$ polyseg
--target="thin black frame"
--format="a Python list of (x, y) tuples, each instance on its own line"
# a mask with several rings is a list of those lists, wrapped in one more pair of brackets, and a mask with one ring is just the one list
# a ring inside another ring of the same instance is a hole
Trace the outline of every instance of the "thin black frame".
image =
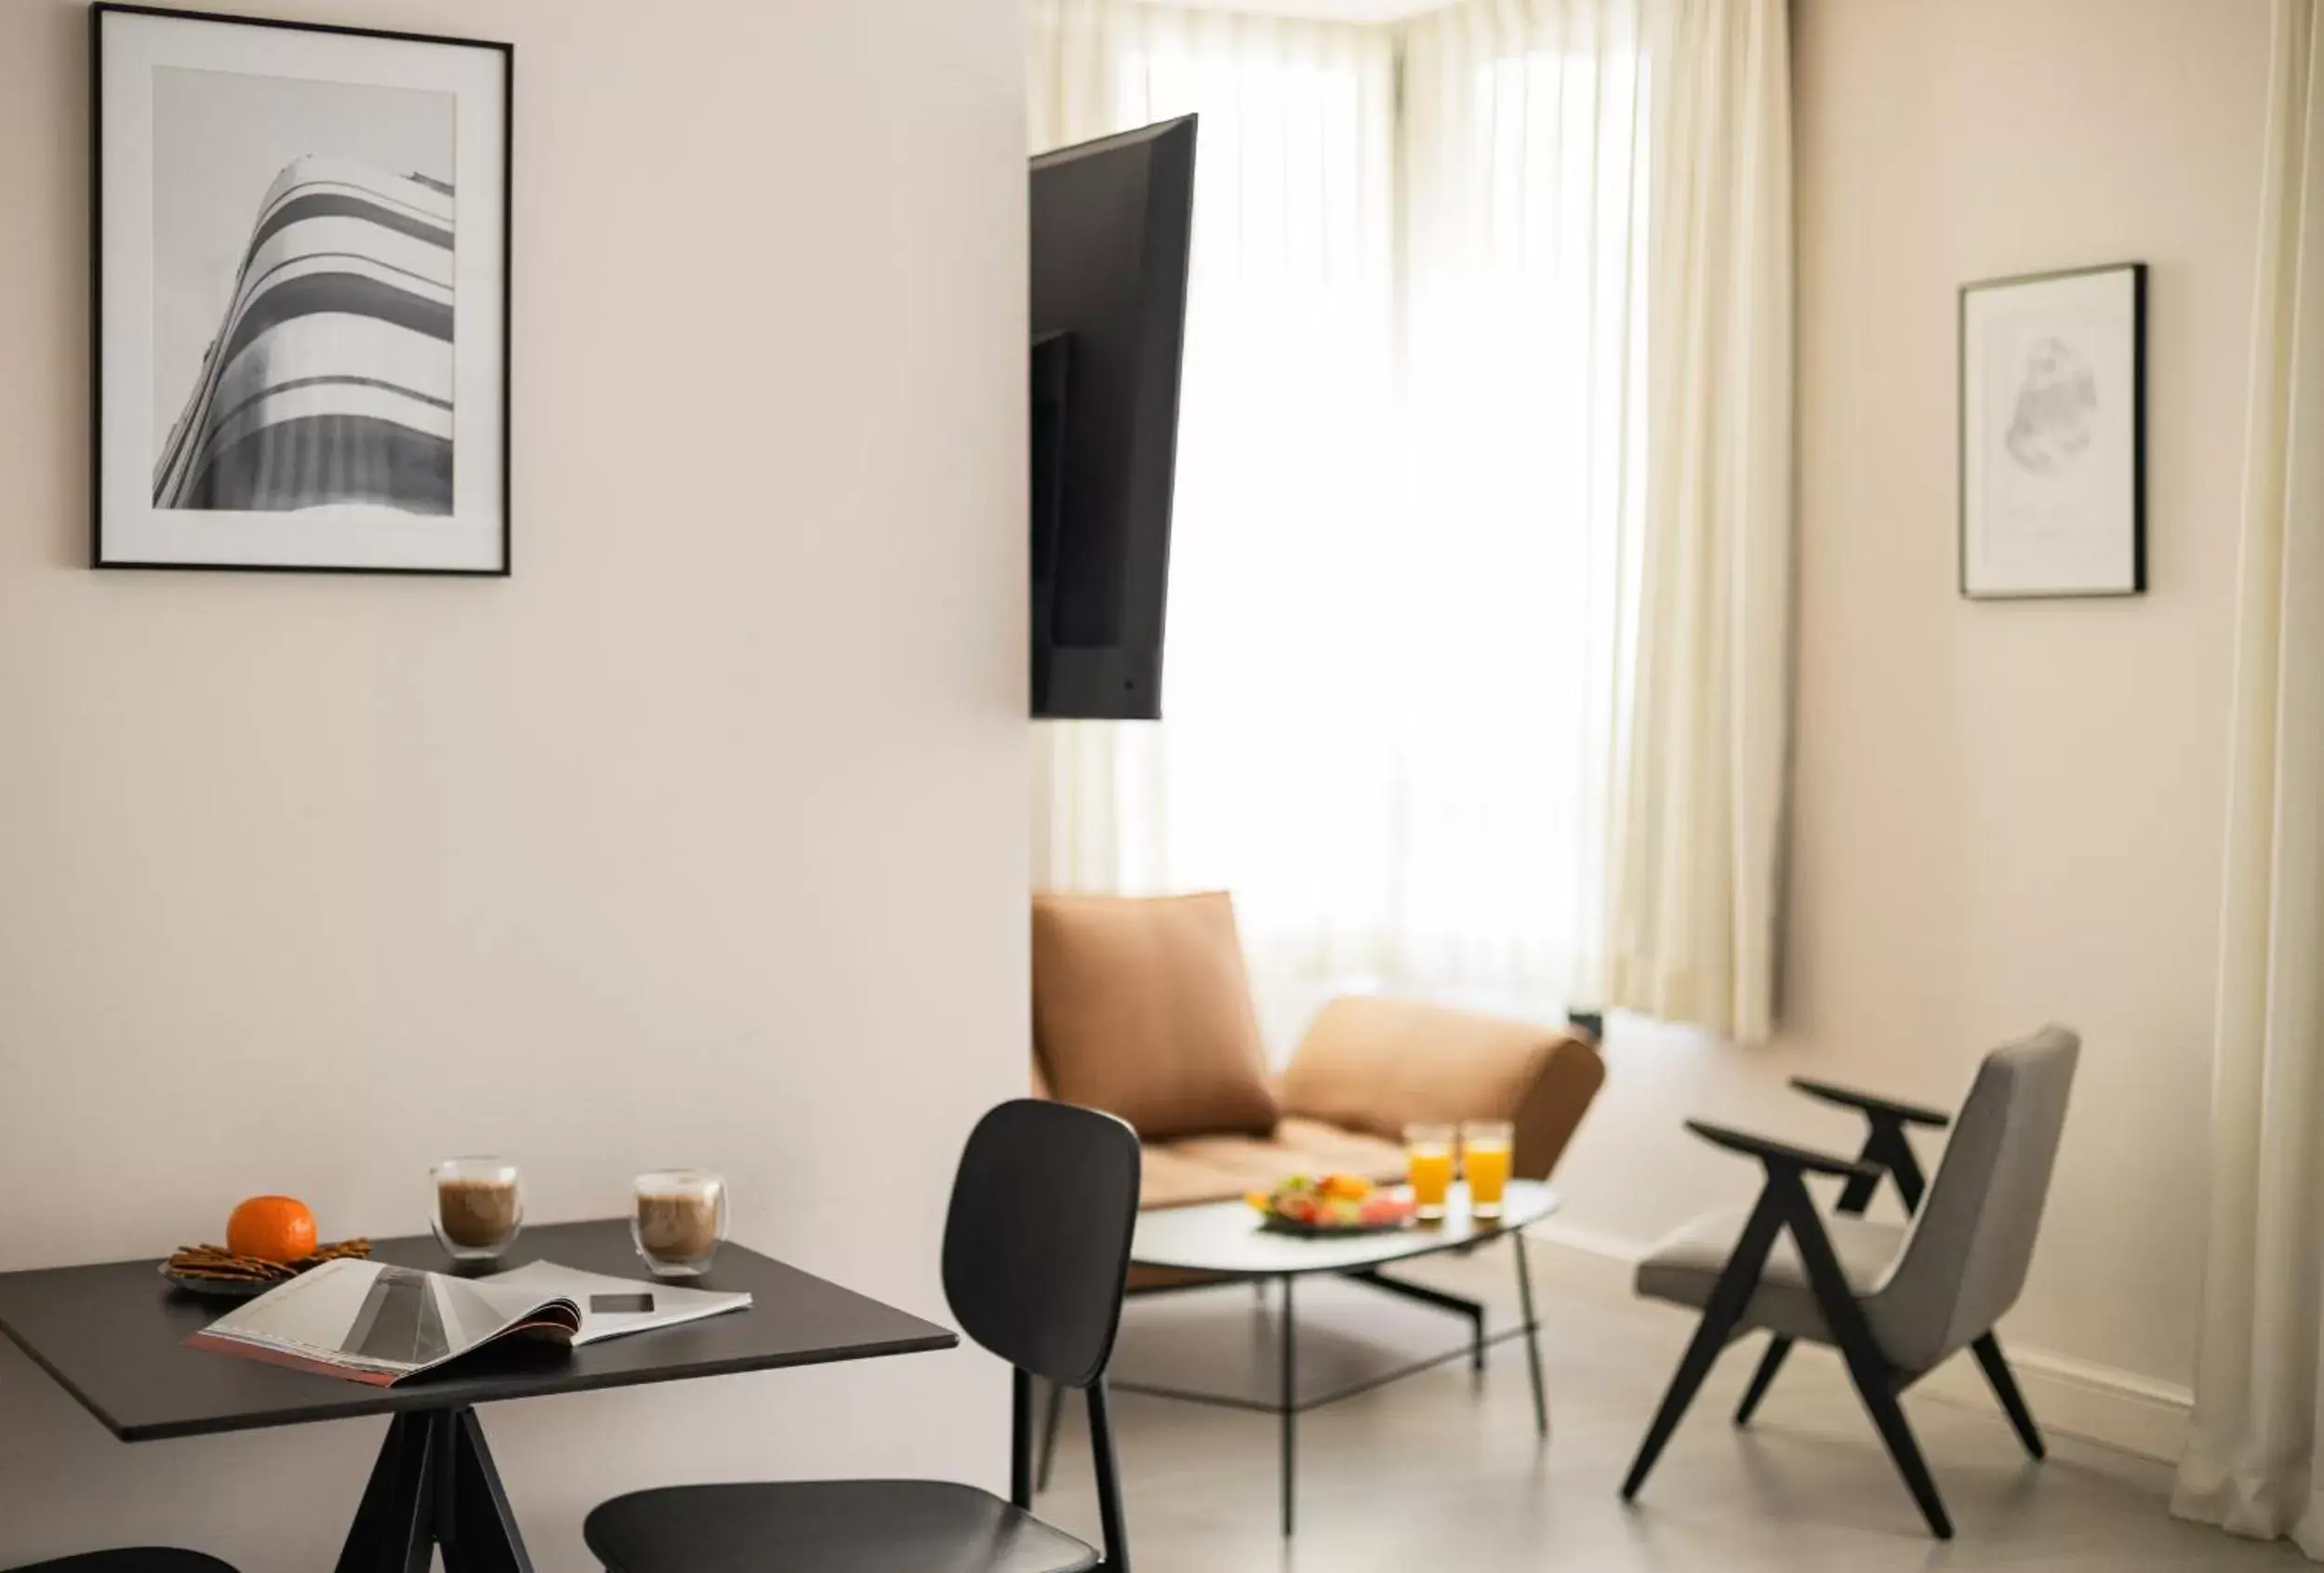
[[(2146, 362), (2147, 263), (2133, 261), (2063, 269), (1974, 281), (1959, 287), (1957, 312), (1957, 583), (1959, 598), (1970, 600), (2107, 599), (2142, 595), (2147, 591), (2146, 426), (2147, 370)], [(1968, 307), (1972, 293), (2126, 272), (2131, 275), (2132, 292), (2132, 583), (2126, 589), (2009, 591), (1972, 591), (1968, 581), (1967, 541), (1970, 500), (1967, 477)]]
[[(512, 43), (500, 41), (172, 8), (107, 0), (90, 6), (90, 274), (91, 291), (90, 448), (91, 478), (89, 566), (95, 569), (150, 569), (252, 573), (367, 574), (404, 577), (508, 578), (512, 576), (513, 269), (513, 136), (515, 122)], [(104, 552), (104, 202), (103, 18), (108, 14), (140, 15), (185, 20), (498, 51), (501, 56), (502, 133), (501, 400), (501, 510), (498, 566), (487, 568), (444, 568), (378, 566), (165, 562), (107, 558)]]

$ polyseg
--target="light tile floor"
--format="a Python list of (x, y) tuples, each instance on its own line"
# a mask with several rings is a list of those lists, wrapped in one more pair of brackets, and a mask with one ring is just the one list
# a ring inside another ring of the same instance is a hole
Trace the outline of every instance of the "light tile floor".
[[(1547, 1445), (1535, 1445), (1521, 1345), (1500, 1345), (1480, 1387), (1458, 1363), (1312, 1413), (1300, 1422), (1299, 1533), (1286, 1543), (1277, 1529), (1277, 1434), (1274, 1418), (1123, 1393), (1116, 1400), (1134, 1565), (1138, 1573), (1878, 1573), (1905, 1569), (2047, 1569), (2061, 1573), (2225, 1573), (2309, 1567), (2289, 1546), (2246, 1543), (2169, 1517), (2166, 1467), (2055, 1433), (2048, 1463), (2029, 1464), (1999, 1413), (1909, 1394), (1906, 1403), (1958, 1526), (1950, 1546), (1931, 1540), (1829, 1352), (1799, 1349), (1747, 1433), (1728, 1419), (1758, 1353), (1756, 1340), (1728, 1351), (1634, 1508), (1621, 1503), (1616, 1487), (1693, 1325), (1688, 1317), (1539, 1273), (1553, 1432)], [(1133, 1301), (1116, 1374), (1253, 1393), (1271, 1391), (1276, 1313), (1241, 1286)], [(1300, 1287), (1301, 1373), (1319, 1390), (1459, 1340), (1457, 1320), (1351, 1285), (1316, 1280)], [(1072, 1409), (1042, 1513), (1094, 1541), (1096, 1533), (1085, 1436)], [(1516, 1300), (1506, 1250), (1429, 1268), (1432, 1281), (1483, 1295), (1506, 1316)]]

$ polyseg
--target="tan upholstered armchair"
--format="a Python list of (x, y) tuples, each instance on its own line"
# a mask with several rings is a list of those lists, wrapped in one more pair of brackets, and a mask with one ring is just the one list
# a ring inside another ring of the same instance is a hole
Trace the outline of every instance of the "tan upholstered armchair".
[(1505, 1117), (1516, 1125), (1515, 1173), (1521, 1178), (1547, 1178), (1605, 1076), (1596, 1046), (1580, 1032), (1405, 1001), (1354, 996), (1331, 1002), (1316, 1017), (1280, 1078), (1269, 1077), (1228, 896), (1209, 893), (1172, 898), (1039, 896), (1033, 906), (1033, 1004), (1036, 1089), (1118, 1114), (1138, 1130), (1146, 1147), (1143, 1206), (1168, 1206), (1230, 1198), (1296, 1174), (1334, 1168), (1384, 1180), (1402, 1178), (1401, 1129), (1409, 1123)]

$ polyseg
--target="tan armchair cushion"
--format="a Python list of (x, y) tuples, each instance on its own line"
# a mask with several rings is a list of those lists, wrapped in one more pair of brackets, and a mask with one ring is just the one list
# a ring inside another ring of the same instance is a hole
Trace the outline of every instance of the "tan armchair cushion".
[(1033, 1009), (1036, 1054), (1056, 1098), (1116, 1113), (1150, 1141), (1198, 1134), (1271, 1131), (1279, 1116), (1229, 899), (1224, 892), (1159, 899), (1048, 895), (1034, 898), (1032, 919)]
[(1295, 1117), (1285, 1117), (1271, 1137), (1212, 1135), (1146, 1143), (1141, 1200), (1144, 1208), (1238, 1199), (1252, 1191), (1266, 1191), (1294, 1175), (1318, 1176), (1332, 1172), (1352, 1173), (1381, 1182), (1401, 1182), (1407, 1166), (1401, 1144)]
[(1565, 1029), (1505, 1020), (1428, 1004), (1369, 997), (1333, 1000), (1319, 1013), (1284, 1074), (1281, 1100), (1284, 1112), (1392, 1140), (1408, 1123), (1454, 1122), (1469, 1118), (1506, 1118), (1515, 1124), (1514, 1170), (1521, 1178), (1547, 1179), (1604, 1078), (1603, 1061), (1586, 1037)]

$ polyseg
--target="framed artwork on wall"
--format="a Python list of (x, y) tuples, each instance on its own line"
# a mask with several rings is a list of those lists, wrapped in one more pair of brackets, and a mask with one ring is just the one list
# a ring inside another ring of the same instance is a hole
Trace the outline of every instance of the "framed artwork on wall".
[(1971, 599), (2133, 595), (2145, 591), (2145, 263), (2127, 263), (1985, 281), (1962, 287), (1959, 298), (1959, 593)]
[(106, 4), (93, 7), (93, 567), (502, 575), (511, 570), (510, 409), (511, 46)]

